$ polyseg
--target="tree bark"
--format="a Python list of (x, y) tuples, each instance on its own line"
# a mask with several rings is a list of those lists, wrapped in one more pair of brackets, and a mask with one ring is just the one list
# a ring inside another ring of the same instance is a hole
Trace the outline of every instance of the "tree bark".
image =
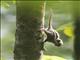
[(80, 16), (78, 16), (76, 17), (75, 26), (76, 26), (75, 29), (75, 35), (74, 48), (74, 60), (80, 60)]
[(16, 19), (17, 17), (16, 26), (16, 37), (14, 49), (14, 60), (39, 60), (41, 55), (41, 44), (39, 40), (40, 40), (42, 36), (41, 37), (42, 33), (39, 31), (42, 25), (43, 25), (44, 13), (44, 2), (42, 1), (17, 1), (17, 6), (16, 7), (17, 11), (16, 12), (17, 16)]
[(74, 43), (74, 60), (80, 60), (80, 2), (74, 2), (74, 14), (75, 24), (75, 28), (74, 32), (75, 36)]

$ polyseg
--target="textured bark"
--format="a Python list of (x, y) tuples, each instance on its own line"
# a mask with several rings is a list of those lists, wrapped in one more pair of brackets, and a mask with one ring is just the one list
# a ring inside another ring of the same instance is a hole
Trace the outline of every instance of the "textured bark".
[(17, 16), (16, 19), (17, 17), (16, 25), (17, 23), (16, 27), (17, 25), (16, 33), (16, 37), (14, 51), (14, 60), (39, 60), (41, 55), (40, 51), (41, 53), (41, 44), (39, 40), (41, 39), (41, 36), (42, 34), (39, 30), (41, 27), (43, 23), (42, 24), (43, 20), (43, 18), (44, 12), (43, 14), (44, 8), (44, 2), (42, 1), (43, 2), (39, 1), (17, 1), (17, 6), (16, 10), (17, 8), (16, 14), (17, 12)]
[(80, 2), (74, 2), (74, 6), (72, 7), (74, 7), (73, 11), (74, 9), (74, 14), (75, 24), (75, 28), (74, 32), (75, 36), (74, 43), (74, 60), (80, 60)]
[(80, 16), (78, 16), (76, 17), (75, 26), (76, 24), (75, 31), (75, 35), (74, 48), (74, 57), (75, 59), (73, 60), (80, 60)]

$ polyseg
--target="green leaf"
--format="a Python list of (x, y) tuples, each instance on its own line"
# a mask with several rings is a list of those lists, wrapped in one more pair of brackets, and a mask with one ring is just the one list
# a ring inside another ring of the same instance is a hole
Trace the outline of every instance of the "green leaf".
[(64, 29), (64, 34), (70, 37), (74, 36), (73, 35), (73, 27), (69, 26), (66, 26)]
[(44, 55), (42, 56), (42, 60), (67, 60), (63, 58), (58, 56), (54, 56)]
[(56, 29), (57, 31), (64, 30), (65, 27), (67, 26), (71, 26), (73, 24), (72, 20), (71, 22), (64, 24), (60, 26), (58, 26), (60, 27)]
[(73, 28), (74, 30), (73, 26), (73, 22), (69, 22), (69, 23), (63, 25), (56, 29), (58, 31), (62, 30), (66, 36), (67, 35), (69, 37), (73, 37)]

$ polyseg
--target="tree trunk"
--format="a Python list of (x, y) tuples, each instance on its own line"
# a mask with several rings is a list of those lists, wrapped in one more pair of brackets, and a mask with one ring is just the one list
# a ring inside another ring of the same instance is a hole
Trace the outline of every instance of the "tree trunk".
[(78, 16), (76, 20), (75, 26), (76, 24), (75, 31), (75, 38), (74, 45), (74, 49), (75, 57), (74, 55), (75, 59), (76, 60), (80, 60), (80, 16)]
[(16, 37), (14, 51), (14, 60), (39, 60), (41, 55), (41, 43), (38, 41), (42, 38), (40, 38), (42, 34), (39, 30), (40, 30), (41, 26), (43, 25), (43, 21), (44, 17), (43, 18), (44, 14), (43, 12), (44, 10), (44, 2), (42, 1), (17, 1), (17, 9), (16, 7), (17, 11), (16, 12), (17, 16), (16, 19), (17, 17), (16, 26), (17, 26), (16, 33)]
[(80, 60), (80, 2), (74, 2), (74, 14), (75, 24), (75, 28), (74, 32), (75, 36), (74, 45), (74, 60)]

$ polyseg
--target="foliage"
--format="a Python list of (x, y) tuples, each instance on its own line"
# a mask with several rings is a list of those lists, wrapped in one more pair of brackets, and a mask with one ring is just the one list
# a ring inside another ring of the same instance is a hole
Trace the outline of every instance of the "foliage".
[(70, 26), (66, 26), (64, 29), (65, 36), (66, 35), (70, 37), (74, 36), (73, 35), (73, 28)]
[(67, 60), (61, 57), (55, 56), (43, 55), (42, 58), (42, 60), (57, 60), (55, 59), (60, 60)]
[(68, 36), (69, 37), (73, 37), (73, 30), (74, 30), (73, 26), (73, 22), (69, 22), (69, 23), (63, 25), (56, 29), (58, 31), (59, 31), (63, 30), (64, 34)]

